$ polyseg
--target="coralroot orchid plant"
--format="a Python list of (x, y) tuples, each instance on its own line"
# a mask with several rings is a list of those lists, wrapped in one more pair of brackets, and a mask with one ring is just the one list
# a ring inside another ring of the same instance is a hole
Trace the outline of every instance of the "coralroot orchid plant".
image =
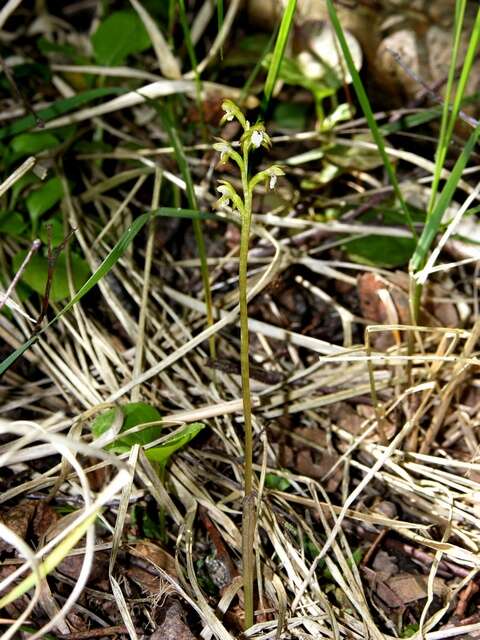
[(240, 214), (241, 226), (239, 277), (240, 326), (241, 332), (241, 370), (244, 424), (244, 447), (245, 451), (244, 472), (244, 483), (245, 499), (242, 532), (242, 542), (245, 624), (247, 630), (253, 623), (253, 579), (254, 557), (253, 553), (255, 526), (255, 502), (253, 488), (253, 470), (252, 466), (253, 446), (252, 412), (249, 370), (249, 341), (247, 295), (247, 273), (249, 242), (252, 212), (252, 204), (254, 189), (259, 183), (265, 181), (268, 188), (274, 189), (278, 177), (285, 174), (278, 165), (273, 165), (249, 178), (249, 151), (263, 147), (269, 150), (271, 141), (262, 122), (251, 125), (237, 106), (231, 100), (225, 100), (222, 105), (225, 114), (221, 122), (237, 119), (243, 128), (244, 132), (240, 139), (240, 152), (236, 151), (229, 142), (222, 140), (212, 146), (220, 153), (220, 159), (223, 163), (230, 160), (236, 163), (240, 171), (242, 188), (242, 194), (238, 193), (232, 184), (227, 180), (221, 180), (217, 189), (221, 195), (216, 205), (229, 205)]

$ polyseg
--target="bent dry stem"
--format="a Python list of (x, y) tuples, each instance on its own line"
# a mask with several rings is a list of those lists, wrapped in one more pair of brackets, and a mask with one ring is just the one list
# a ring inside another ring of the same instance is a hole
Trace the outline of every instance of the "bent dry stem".
[(239, 277), (239, 288), (241, 347), (240, 353), (244, 423), (244, 448), (245, 452), (244, 473), (244, 484), (245, 500), (243, 508), (242, 533), (242, 549), (245, 621), (245, 630), (253, 625), (254, 619), (253, 584), (256, 496), (253, 485), (253, 434), (249, 371), (249, 339), (248, 320), (247, 275), (249, 242), (252, 213), (252, 201), (254, 189), (259, 182), (265, 181), (272, 190), (275, 186), (277, 177), (283, 174), (283, 170), (275, 164), (249, 179), (249, 154), (251, 149), (257, 149), (261, 146), (268, 149), (271, 145), (271, 141), (262, 123), (250, 124), (236, 105), (231, 100), (225, 100), (222, 105), (225, 114), (221, 122), (237, 119), (243, 128), (244, 132), (240, 140), (241, 154), (234, 150), (229, 142), (221, 140), (213, 146), (221, 155), (221, 161), (233, 160), (241, 171), (242, 195), (238, 194), (232, 184), (223, 179), (217, 189), (221, 195), (217, 205), (231, 205), (241, 216), (241, 231)]

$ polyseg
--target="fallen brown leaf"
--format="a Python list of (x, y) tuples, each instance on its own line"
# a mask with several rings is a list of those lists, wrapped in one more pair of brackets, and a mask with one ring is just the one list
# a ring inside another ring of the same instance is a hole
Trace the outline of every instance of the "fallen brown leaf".
[(176, 599), (168, 602), (164, 612), (164, 620), (150, 637), (149, 640), (196, 640), (196, 636), (194, 636), (184, 619), (185, 617), (185, 612), (180, 602)]
[[(25, 541), (29, 525), (34, 515), (36, 506), (35, 501), (31, 500), (27, 500), (7, 510), (5, 514), (0, 515), (1, 521), (15, 534)], [(14, 551), (14, 547), (3, 540), (0, 540), (0, 551), (10, 552)]]

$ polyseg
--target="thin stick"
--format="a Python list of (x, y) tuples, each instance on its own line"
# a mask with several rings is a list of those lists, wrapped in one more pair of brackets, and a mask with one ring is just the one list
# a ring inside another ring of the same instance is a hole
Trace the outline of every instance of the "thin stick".
[[(424, 89), (426, 94), (435, 102), (441, 105), (445, 104), (444, 103), (443, 99), (414, 71), (403, 61), (399, 53), (388, 47), (386, 49), (396, 62), (410, 78), (416, 82)], [(470, 116), (461, 109), (458, 114), (461, 119), (475, 129), (480, 123), (480, 121)], [(449, 104), (449, 111), (452, 111), (452, 106)]]
[(36, 123), (37, 127), (42, 128), (45, 126), (44, 122), (33, 110), (28, 101), (24, 96), (16, 83), (14, 78), (9, 67), (5, 62), (4, 58), (0, 54), (0, 65), (2, 68), (16, 98), (22, 105), (25, 110), (28, 114), (32, 115)]
[(38, 250), (41, 245), (41, 241), (37, 239), (33, 241), (28, 253), (20, 266), (6, 291), (4, 293), (0, 293), (0, 311), (6, 303), (15, 288), (23, 273), (26, 267), (34, 255)]
[(56, 264), (61, 253), (76, 230), (72, 229), (57, 247), (52, 251), (52, 229), (51, 225), (47, 225), (48, 241), (48, 254), (47, 259), (48, 263), (47, 280), (40, 313), (34, 327), (34, 334), (40, 330), (41, 323), (46, 315), (48, 308), (51, 290)]

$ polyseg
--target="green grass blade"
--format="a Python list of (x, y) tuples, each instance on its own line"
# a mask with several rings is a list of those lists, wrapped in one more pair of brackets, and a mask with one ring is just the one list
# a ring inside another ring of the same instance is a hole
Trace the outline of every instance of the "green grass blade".
[(167, 115), (167, 113), (157, 109), (157, 111), (162, 118), (162, 122), (168, 134), (172, 146), (174, 150), (175, 157), (183, 179), (186, 185), (186, 194), (187, 200), (191, 209), (196, 210), (198, 209), (194, 186), (187, 158), (177, 130), (172, 121), (171, 109)]
[(440, 226), (444, 213), (451, 201), (460, 180), (469, 158), (478, 140), (480, 133), (480, 125), (472, 133), (467, 141), (461, 154), (457, 160), (441, 194), (437, 201), (433, 210), (428, 218), (422, 233), (418, 241), (416, 249), (412, 257), (410, 265), (410, 270), (414, 272), (423, 267), (427, 254)]
[[(155, 101), (150, 101), (159, 114), (162, 120), (164, 126), (168, 133), (172, 146), (174, 150), (177, 163), (186, 185), (186, 194), (190, 209), (196, 210), (198, 209), (194, 186), (187, 160), (177, 129), (173, 125), (171, 115), (167, 112), (161, 110), (159, 106)], [(213, 304), (209, 278), (206, 249), (201, 223), (198, 218), (193, 218), (193, 228), (199, 255), (201, 274), (207, 311), (207, 322), (209, 326), (213, 325)], [(210, 339), (210, 347), (211, 357), (215, 358), (215, 348), (214, 335)]]
[[(224, 19), (224, 5), (223, 0), (217, 0), (217, 31), (220, 32), (222, 28)], [(223, 44), (220, 50), (220, 59), (223, 60)]]
[(288, 0), (281, 22), (273, 53), (271, 62), (264, 85), (264, 96), (262, 102), (262, 114), (266, 112), (277, 80), (280, 67), (289, 35), (291, 29), (296, 8), (296, 0)]
[[(129, 89), (119, 88), (98, 88), (83, 92), (69, 98), (58, 100), (49, 106), (36, 112), (36, 114), (43, 122), (47, 122), (82, 106), (96, 99), (110, 95), (120, 95), (127, 92)], [(0, 128), (0, 140), (23, 132), (36, 127), (37, 124), (33, 115), (29, 115), (19, 119), (12, 123)]]
[(452, 107), (447, 132), (447, 143), (449, 143), (452, 137), (454, 128), (460, 113), (464, 98), (466, 88), (477, 51), (480, 37), (480, 9), (478, 9), (475, 22), (470, 35), (468, 47), (465, 56)]
[(480, 9), (478, 9), (475, 21), (469, 40), (469, 42), (457, 88), (452, 108), (447, 137), (451, 138), (455, 124), (459, 115), (462, 106), (467, 84), (475, 58), (480, 38)]
[(18, 358), (22, 356), (48, 328), (67, 313), (76, 304), (111, 270), (146, 223), (153, 217), (170, 216), (168, 217), (210, 218), (211, 214), (204, 213), (193, 210), (170, 208), (166, 208), (162, 207), (152, 212), (143, 214), (136, 218), (132, 224), (122, 236), (98, 268), (65, 306), (39, 333), (28, 340), (13, 352), (5, 359), (0, 364), (0, 376), (12, 366)]
[(177, 6), (177, 0), (169, 0), (168, 15), (168, 23), (167, 28), (168, 42), (173, 50), (174, 44), (174, 40), (173, 35), (175, 27)]
[(201, 96), (202, 90), (202, 85), (200, 76), (197, 67), (197, 60), (188, 22), (186, 13), (184, 0), (178, 0), (179, 13), (179, 17), (185, 39), (185, 43), (189, 57), (191, 66), (194, 73), (196, 92), (196, 101), (200, 116), (201, 121), (204, 127), (205, 123), (204, 113)]
[(454, 32), (451, 58), (445, 91), (440, 129), (436, 154), (435, 166), (430, 197), (427, 209), (427, 217), (429, 216), (435, 204), (441, 175), (448, 149), (451, 133), (450, 122), (456, 122), (450, 116), (450, 105), (461, 38), (466, 2), (466, 0), (460, 0), (456, 2), (455, 9)]
[(353, 85), (358, 99), (379, 152), (381, 156), (391, 184), (404, 213), (406, 221), (414, 237), (417, 237), (408, 207), (401, 193), (394, 169), (391, 163), (385, 148), (384, 140), (374, 116), (368, 97), (358, 72), (353, 61), (349, 48), (333, 4), (333, 0), (327, 0), (328, 10), (331, 22), (336, 34), (345, 59), (348, 70), (352, 78)]
[(242, 89), (239, 99), (239, 104), (242, 104), (246, 97), (250, 89), (258, 74), (262, 68), (264, 59), (269, 53), (273, 47), (277, 37), (277, 31), (275, 30), (272, 34), (270, 38), (261, 55), (257, 61), (253, 69), (247, 79)]

